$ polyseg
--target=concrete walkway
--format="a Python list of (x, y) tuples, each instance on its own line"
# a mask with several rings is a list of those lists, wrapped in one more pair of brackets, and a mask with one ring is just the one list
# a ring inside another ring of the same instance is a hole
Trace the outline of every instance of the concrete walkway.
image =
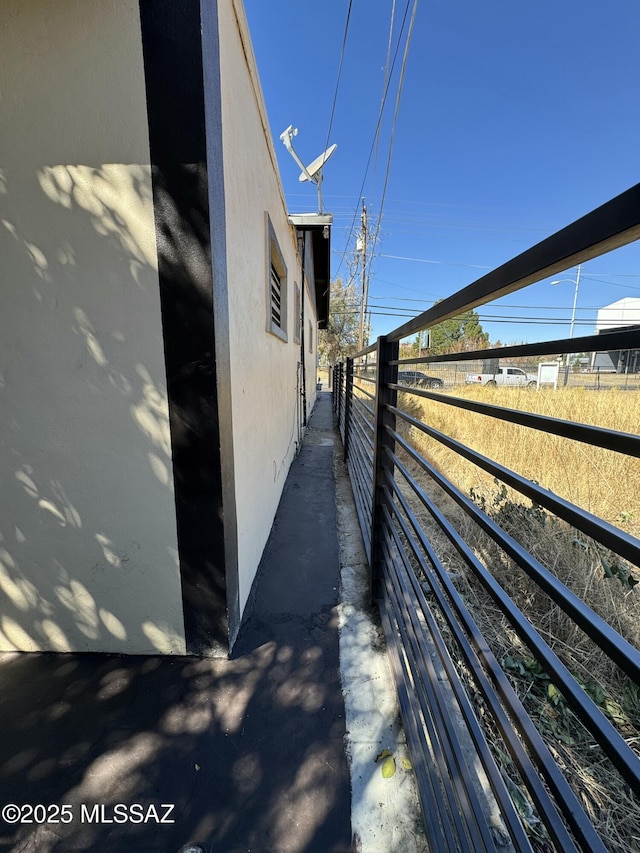
[[(321, 395), (300, 453), (292, 466), (258, 576), (250, 607), (231, 660), (87, 655), (3, 655), (1, 670), (0, 713), (0, 803), (51, 805), (46, 825), (0, 822), (0, 850), (18, 853), (70, 853), (77, 850), (104, 853), (172, 853), (187, 849), (209, 853), (338, 853), (352, 850), (350, 772), (345, 752), (345, 709), (340, 680), (338, 620), (339, 559), (333, 467), (333, 426), (329, 394)], [(22, 816), (42, 820), (42, 808), (32, 814), (23, 808)]]
[[(367, 566), (340, 444), (333, 422), (330, 394), (319, 397), (299, 455), (292, 465), (231, 660), (80, 654), (0, 654), (0, 807), (15, 803), (32, 823), (13, 823), (11, 807), (0, 819), (0, 853), (347, 853), (421, 853), (426, 849), (415, 785), (398, 720), (397, 698), (381, 632), (369, 605)], [(395, 756), (398, 770), (392, 779), (383, 779), (375, 757), (385, 748)]]

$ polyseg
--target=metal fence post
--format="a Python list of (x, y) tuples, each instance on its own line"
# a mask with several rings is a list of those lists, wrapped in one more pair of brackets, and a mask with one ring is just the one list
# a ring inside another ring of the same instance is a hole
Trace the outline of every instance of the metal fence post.
[(354, 359), (348, 356), (346, 364), (345, 387), (345, 412), (344, 417), (345, 419), (344, 450), (343, 458), (346, 463), (348, 457), (349, 435), (351, 404), (351, 400), (353, 392), (353, 371)]
[(330, 375), (333, 381), (332, 384), (332, 408), (335, 416), (337, 404), (336, 392), (335, 379), (334, 375), (335, 369), (333, 365), (329, 367)]
[(338, 399), (336, 393), (336, 367), (333, 363), (329, 369), (331, 372), (331, 402), (333, 406), (333, 414), (335, 415), (336, 411), (338, 407)]
[(386, 409), (388, 405), (397, 405), (397, 391), (388, 387), (388, 383), (397, 383), (398, 365), (392, 365), (388, 363), (398, 358), (399, 348), (399, 341), (389, 342), (386, 336), (380, 336), (377, 342), (377, 358), (375, 411), (376, 420), (373, 471), (373, 492), (371, 542), (371, 596), (374, 601), (378, 598), (381, 574), (383, 533), (384, 477), (385, 468), (394, 470), (386, 454), (387, 449), (393, 451), (396, 441), (387, 431), (387, 427), (395, 431), (396, 417)]

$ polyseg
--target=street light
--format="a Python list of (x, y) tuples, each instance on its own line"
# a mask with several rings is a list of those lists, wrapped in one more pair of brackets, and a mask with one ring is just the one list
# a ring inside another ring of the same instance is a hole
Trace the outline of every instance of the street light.
[[(569, 338), (572, 339), (573, 337), (577, 304), (581, 270), (581, 265), (579, 264), (577, 268), (577, 275), (575, 281), (572, 279), (561, 279), (550, 282), (551, 285), (557, 285), (563, 282), (570, 282), (575, 284), (575, 288), (573, 305), (571, 319)], [(568, 379), (568, 375), (570, 356), (571, 354), (567, 353), (565, 357), (565, 379), (564, 383), (566, 386)]]
[(575, 284), (575, 289), (572, 313), (569, 338), (572, 339), (574, 330), (576, 311), (579, 288), (581, 269), (580, 263), (577, 268), (577, 274), (576, 279), (561, 279), (550, 282), (551, 285), (556, 285), (565, 282), (570, 282)]

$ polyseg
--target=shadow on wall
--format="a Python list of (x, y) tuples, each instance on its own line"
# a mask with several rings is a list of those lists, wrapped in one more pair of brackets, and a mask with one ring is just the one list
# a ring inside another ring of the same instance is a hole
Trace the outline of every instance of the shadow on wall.
[[(10, 203), (11, 219), (0, 219), (0, 253), (6, 309), (0, 322), (0, 403), (4, 413), (0, 443), (0, 589), (4, 594), (0, 612), (0, 641), (4, 649), (84, 650), (181, 653), (185, 651), (173, 484), (171, 443), (149, 166), (111, 164), (98, 167), (80, 166), (43, 167), (34, 178), (13, 187), (8, 172), (0, 172), (0, 193)], [(181, 411), (172, 411), (172, 430), (180, 432)], [(200, 299), (194, 287), (186, 299)]]
[[(0, 838), (0, 851), (37, 851), (41, 853), (69, 853), (74, 850), (145, 851), (173, 853), (189, 842), (207, 843), (207, 850), (276, 850), (324, 853), (349, 849), (349, 782), (343, 754), (344, 723), (337, 665), (322, 639), (318, 643), (309, 636), (295, 647), (275, 639), (232, 661), (147, 657), (106, 658), (89, 655), (4, 656), (0, 663), (4, 689), (0, 697), (0, 726), (5, 734), (0, 745), (0, 787), (17, 803), (69, 803), (74, 817), (73, 822), (16, 828), (4, 825)], [(108, 818), (115, 803), (150, 805), (174, 804), (170, 824), (117, 824), (81, 822), (82, 806), (90, 810), (96, 803), (105, 807)], [(329, 736), (318, 737), (318, 716), (324, 720)], [(324, 632), (337, 630), (335, 620)]]

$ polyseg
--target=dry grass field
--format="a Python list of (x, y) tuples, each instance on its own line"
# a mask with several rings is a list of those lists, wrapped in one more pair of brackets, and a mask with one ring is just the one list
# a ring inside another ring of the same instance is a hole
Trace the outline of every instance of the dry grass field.
[[(411, 503), (439, 558), (457, 586), (489, 644), (599, 832), (610, 851), (640, 850), (640, 805), (557, 691), (552, 694), (547, 677), (489, 595), (484, 591), (457, 552), (413, 494)], [(444, 404), (402, 393), (397, 405), (419, 419), (636, 536), (640, 533), (640, 461)], [(511, 535), (631, 643), (640, 649), (640, 582), (640, 568), (628, 565), (582, 534), (493, 480), (491, 476), (412, 427), (407, 435), (411, 444)], [(565, 614), (535, 585), (479, 527), (414, 464), (411, 471), (482, 561), (632, 747), (640, 751), (640, 685), (632, 684)], [(636, 434), (640, 425), (640, 392), (570, 388), (540, 391), (469, 386), (456, 388), (452, 395)], [(549, 850), (548, 840), (531, 829), (535, 850)], [(470, 681), (469, 690), (472, 701), (476, 691)], [(606, 578), (604, 565), (615, 568)], [(512, 774), (508, 761), (502, 771)]]
[[(582, 443), (505, 422), (429, 400), (413, 398), (420, 406), (425, 423), (445, 433), (595, 514), (635, 535), (640, 535), (640, 459), (631, 459), (615, 452), (591, 447)], [(640, 431), (640, 392), (609, 390), (596, 391), (580, 388), (533, 391), (517, 388), (463, 386), (455, 389), (451, 395), (635, 434)], [(435, 441), (421, 434), (414, 434), (413, 440), (421, 451), (465, 491), (493, 488), (492, 478)]]

